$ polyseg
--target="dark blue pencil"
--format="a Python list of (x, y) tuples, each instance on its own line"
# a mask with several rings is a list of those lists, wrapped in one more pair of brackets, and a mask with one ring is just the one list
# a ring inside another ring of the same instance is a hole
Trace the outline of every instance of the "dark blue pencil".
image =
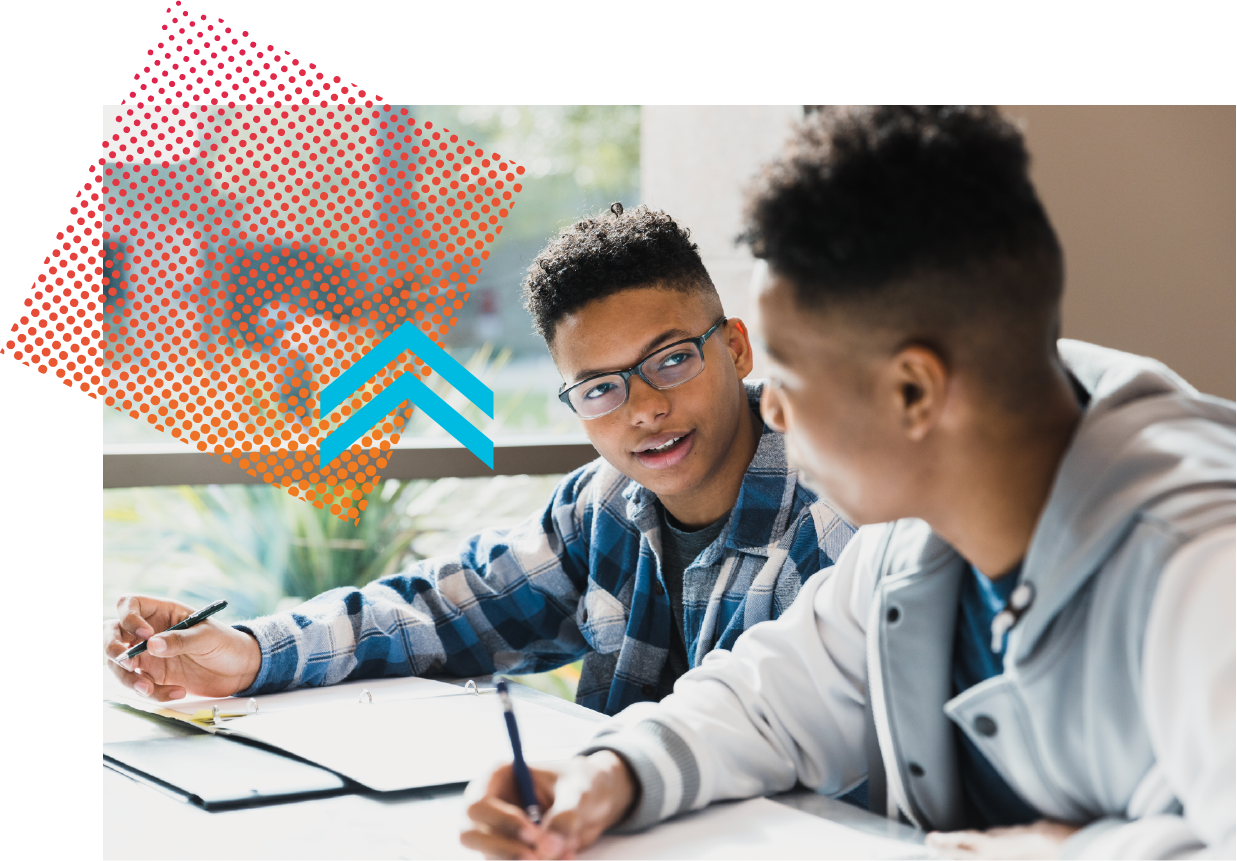
[(501, 702), (513, 752), (513, 769), (518, 792), (522, 805), (533, 824), (540, 824), (541, 812), (538, 804), (530, 771), (523, 757), (519, 733), (508, 690), (507, 681), (499, 680), (496, 687)]

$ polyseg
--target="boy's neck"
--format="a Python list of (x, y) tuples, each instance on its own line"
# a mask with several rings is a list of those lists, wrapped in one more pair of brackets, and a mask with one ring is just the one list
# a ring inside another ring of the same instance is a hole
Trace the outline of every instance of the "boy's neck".
[(659, 495), (660, 500), (669, 514), (680, 524), (690, 529), (697, 529), (710, 525), (728, 514), (736, 503), (744, 477), (758, 446), (763, 427), (761, 418), (748, 407), (745, 394), (744, 407), (741, 411), (733, 442), (723, 463), (700, 484), (685, 492), (673, 495)]
[(924, 517), (962, 556), (988, 577), (995, 580), (1013, 571), (1024, 558), (1050, 494), (1059, 468), (1083, 413), (1067, 377), (1062, 373), (1050, 396), (1032, 412), (980, 422), (979, 432), (961, 441), (940, 465), (938, 488)]

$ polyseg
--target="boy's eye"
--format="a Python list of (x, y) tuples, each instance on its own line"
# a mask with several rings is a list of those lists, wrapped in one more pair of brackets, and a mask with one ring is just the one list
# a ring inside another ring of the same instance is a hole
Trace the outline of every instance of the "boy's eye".
[(615, 384), (611, 382), (602, 382), (590, 388), (582, 395), (585, 400), (600, 398), (615, 388)]
[(659, 369), (671, 368), (688, 360), (689, 354), (685, 352), (675, 352), (662, 360), (659, 364)]

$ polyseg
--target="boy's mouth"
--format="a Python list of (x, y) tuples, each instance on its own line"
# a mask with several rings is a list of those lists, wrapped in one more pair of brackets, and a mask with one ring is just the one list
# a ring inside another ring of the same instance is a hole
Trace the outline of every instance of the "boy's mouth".
[(667, 468), (681, 462), (689, 452), (694, 441), (694, 431), (664, 433), (645, 441), (640, 449), (633, 452), (637, 460), (645, 467), (655, 469)]

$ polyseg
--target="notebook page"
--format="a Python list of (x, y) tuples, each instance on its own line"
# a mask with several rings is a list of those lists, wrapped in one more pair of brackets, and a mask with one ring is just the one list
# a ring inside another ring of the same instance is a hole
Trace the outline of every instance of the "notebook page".
[[(512, 754), (499, 699), (491, 695), (463, 695), (387, 701), (375, 695), (373, 703), (334, 703), (299, 709), (259, 714), (229, 722), (226, 731), (269, 744), (346, 776), (374, 790), (388, 791), (469, 781), (499, 763), (511, 761)], [(518, 700), (515, 706), (525, 757), (530, 763), (564, 761), (591, 741), (597, 727), (596, 722)]]

